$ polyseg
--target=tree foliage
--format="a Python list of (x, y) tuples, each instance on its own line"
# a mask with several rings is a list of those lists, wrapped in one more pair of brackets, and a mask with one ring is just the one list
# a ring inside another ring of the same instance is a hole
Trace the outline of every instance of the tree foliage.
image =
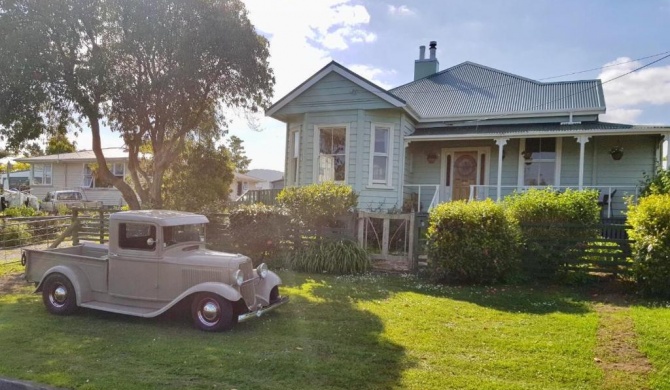
[(216, 147), (213, 142), (198, 142), (188, 141), (185, 150), (166, 172), (163, 191), (165, 198), (163, 204), (166, 208), (179, 210), (200, 212), (209, 205), (216, 203), (219, 199), (228, 197), (231, 184), (234, 178), (232, 162), (229, 151), (223, 146)]
[(232, 160), (234, 166), (236, 171), (242, 173), (246, 173), (248, 169), (251, 159), (247, 157), (244, 148), (243, 144), (243, 140), (236, 136), (231, 135), (228, 141), (228, 147), (230, 151)]
[[(49, 118), (84, 119), (92, 133), (92, 145), (100, 170), (99, 174), (121, 191), (131, 208), (139, 208), (140, 200), (161, 208), (164, 175), (189, 142), (195, 138), (217, 140), (225, 133), (227, 123), (222, 114), (222, 106), (233, 106), (254, 112), (269, 103), (274, 79), (268, 64), (268, 42), (253, 29), (241, 0), (177, 0), (155, 1), (120, 0), (0, 0), (0, 126), (11, 147), (15, 147), (44, 133), (49, 127)], [(100, 128), (104, 119), (114, 131), (120, 132), (129, 151), (129, 174), (134, 188), (110, 172), (102, 152)], [(142, 168), (140, 148), (149, 143), (153, 153), (149, 171)]]
[(76, 151), (75, 143), (70, 141), (67, 137), (67, 131), (64, 123), (58, 129), (56, 133), (49, 138), (46, 150), (46, 155), (69, 153)]

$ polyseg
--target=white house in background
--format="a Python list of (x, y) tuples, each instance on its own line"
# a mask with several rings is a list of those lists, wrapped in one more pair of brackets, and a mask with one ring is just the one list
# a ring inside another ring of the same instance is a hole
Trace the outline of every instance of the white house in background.
[(260, 189), (256, 186), (264, 180), (245, 174), (234, 172), (234, 179), (231, 185), (231, 189), (230, 191), (229, 198), (231, 201), (235, 201), (245, 194), (247, 191), (251, 190)]
[(0, 181), (4, 190), (15, 189), (23, 190), (29, 188), (30, 184), (30, 170), (26, 170), (22, 171), (18, 171), (10, 172), (9, 176), (9, 180), (7, 180), (7, 173), (0, 174)]
[[(283, 172), (275, 170), (265, 169), (254, 169), (245, 173), (249, 176), (255, 177), (262, 180), (262, 181), (257, 184), (256, 189), (279, 189), (283, 188), (283, 182), (284, 176)], [(278, 187), (281, 182), (282, 185)]]
[[(42, 200), (48, 192), (67, 189), (77, 189), (82, 191), (89, 201), (100, 201), (106, 206), (118, 206), (126, 204), (120, 192), (110, 184), (103, 181), (96, 177), (95, 168), (97, 164), (95, 156), (92, 149), (70, 153), (24, 158), (16, 158), (15, 161), (30, 164), (30, 181), (31, 193)], [(110, 170), (115, 176), (124, 179), (126, 175), (128, 160), (128, 152), (123, 148), (102, 148)]]

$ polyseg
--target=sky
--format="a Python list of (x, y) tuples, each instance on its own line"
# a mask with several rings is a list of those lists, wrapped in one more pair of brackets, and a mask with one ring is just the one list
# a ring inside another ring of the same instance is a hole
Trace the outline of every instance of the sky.
[[(642, 58), (670, 51), (670, 0), (511, 0), (507, 1), (485, 0), (452, 1), (446, 0), (401, 1), (357, 0), (244, 0), (251, 22), (270, 42), (270, 63), (276, 78), (273, 103), (280, 99), (333, 59), (384, 88), (391, 88), (412, 81), (414, 62), (419, 57), (419, 46), (436, 40), (440, 71), (468, 60), (535, 80), (554, 81), (600, 78), (604, 83), (607, 114), (600, 116), (601, 121), (641, 124), (670, 124), (670, 58), (609, 83), (604, 82), (662, 57)], [(256, 126), (249, 127), (247, 118), (230, 113), (234, 117), (229, 131), (242, 139), (253, 169), (284, 169), (285, 124), (260, 114), (252, 119)], [(90, 135), (86, 131), (77, 138), (77, 148), (90, 148)], [(119, 137), (106, 133), (104, 146), (122, 146)], [(590, 69), (594, 70), (563, 77), (553, 77)]]

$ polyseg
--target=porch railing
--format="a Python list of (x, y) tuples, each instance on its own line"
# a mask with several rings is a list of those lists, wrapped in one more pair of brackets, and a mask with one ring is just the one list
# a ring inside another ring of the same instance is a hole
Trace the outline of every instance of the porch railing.
[(403, 208), (408, 210), (406, 211), (425, 212), (429, 211), (439, 203), (439, 185), (429, 184), (404, 184), (404, 201)]
[[(598, 203), (604, 208), (603, 217), (612, 218), (613, 205), (615, 198), (615, 194), (620, 200), (625, 196), (633, 196), (633, 200), (636, 201), (639, 195), (639, 186), (628, 186), (610, 185), (590, 186), (584, 185), (582, 189), (593, 189), (598, 190), (600, 194)], [(515, 192), (521, 192), (526, 191), (532, 188), (548, 188), (537, 186), (500, 186), (501, 190), (500, 196), (498, 196), (498, 186), (494, 185), (470, 185), (469, 200), (483, 200), (488, 198), (495, 199), (502, 198)], [(550, 186), (558, 191), (564, 191), (568, 189), (578, 190), (578, 186)], [(623, 204), (623, 200), (619, 203)]]

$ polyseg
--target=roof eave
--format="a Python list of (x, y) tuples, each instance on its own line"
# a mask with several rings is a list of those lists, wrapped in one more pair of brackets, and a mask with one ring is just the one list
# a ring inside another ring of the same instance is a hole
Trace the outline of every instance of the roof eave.
[(509, 131), (511, 132), (478, 133), (458, 134), (454, 135), (448, 134), (412, 135), (405, 136), (403, 139), (409, 142), (416, 141), (442, 141), (449, 140), (454, 141), (484, 139), (509, 138), (526, 138), (549, 137), (594, 136), (620, 135), (624, 134), (635, 135), (649, 135), (670, 134), (670, 127), (633, 127), (626, 129), (587, 129), (579, 131), (571, 130), (553, 131), (519, 132)]

